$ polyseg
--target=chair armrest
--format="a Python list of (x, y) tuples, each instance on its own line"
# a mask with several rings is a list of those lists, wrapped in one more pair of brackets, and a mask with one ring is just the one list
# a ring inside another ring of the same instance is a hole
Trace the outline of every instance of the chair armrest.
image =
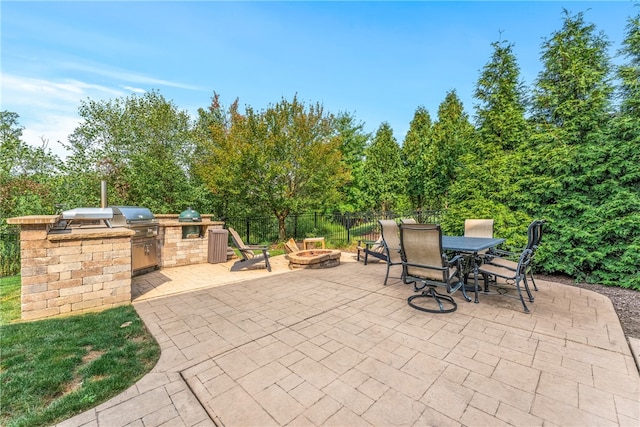
[(268, 248), (268, 246), (264, 245), (245, 245), (245, 248), (243, 249), (258, 250), (267, 250)]
[(447, 264), (452, 265), (461, 261), (464, 259), (464, 256), (460, 254), (456, 254), (453, 258), (449, 259), (444, 259), (449, 263)]

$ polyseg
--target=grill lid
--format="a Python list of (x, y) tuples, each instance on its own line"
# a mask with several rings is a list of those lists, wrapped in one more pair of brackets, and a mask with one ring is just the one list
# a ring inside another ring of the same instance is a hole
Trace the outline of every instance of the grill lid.
[(109, 220), (113, 218), (114, 212), (112, 208), (108, 207), (109, 208), (76, 208), (62, 212), (61, 219), (68, 220)]
[(154, 222), (155, 218), (151, 211), (147, 207), (125, 206), (113, 206), (114, 213), (122, 215), (128, 223), (145, 222)]
[(199, 212), (195, 210), (188, 206), (187, 210), (186, 210), (179, 214), (178, 221), (181, 222), (200, 222), (201, 220), (201, 216)]

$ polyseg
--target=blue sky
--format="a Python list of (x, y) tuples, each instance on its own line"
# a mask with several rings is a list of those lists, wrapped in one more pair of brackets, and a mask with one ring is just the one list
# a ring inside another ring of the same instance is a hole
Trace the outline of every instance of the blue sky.
[(321, 102), (329, 113), (350, 112), (372, 133), (385, 121), (389, 123), (398, 142), (402, 143), (416, 109), (423, 105), (436, 120), (438, 107), (448, 91), (455, 89), (472, 120), (474, 115), (473, 91), (482, 67), (491, 59), (491, 43), (501, 39), (512, 42), (524, 82), (530, 87), (541, 69), (540, 48), (543, 41), (562, 28), (563, 8), (573, 13), (584, 12), (586, 21), (594, 24), (610, 39), (612, 57), (620, 47), (628, 17), (638, 14), (637, 1), (461, 2), (270, 2), (164, 1), (60, 2), (1, 1), (1, 109), (19, 113), (25, 141), (38, 146), (43, 137), (58, 156), (66, 154), (56, 141), (65, 140), (79, 122), (78, 109), (82, 100), (107, 100), (155, 89), (181, 109), (195, 116), (197, 109), (207, 107), (215, 90), (226, 107), (239, 97), (240, 105), (260, 110), (295, 95), (306, 104)]

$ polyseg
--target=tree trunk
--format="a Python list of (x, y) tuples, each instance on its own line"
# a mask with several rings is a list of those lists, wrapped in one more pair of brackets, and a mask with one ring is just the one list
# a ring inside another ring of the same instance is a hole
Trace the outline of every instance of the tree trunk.
[(278, 220), (279, 236), (279, 240), (281, 241), (285, 241), (286, 239), (286, 230), (285, 221), (287, 216), (288, 215), (285, 214), (281, 215), (277, 215)]

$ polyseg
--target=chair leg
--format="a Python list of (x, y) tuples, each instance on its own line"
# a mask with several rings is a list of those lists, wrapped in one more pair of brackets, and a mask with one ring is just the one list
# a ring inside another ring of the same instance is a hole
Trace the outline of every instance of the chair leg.
[(534, 279), (534, 277), (531, 270), (530, 269), (529, 273), (531, 280), (533, 284), (534, 290), (537, 291), (538, 291), (538, 289)]
[[(450, 313), (456, 311), (457, 307), (457, 304), (451, 296), (438, 293), (433, 287), (429, 287), (428, 289), (423, 291), (421, 294), (413, 295), (408, 298), (408, 303), (411, 307), (421, 311), (440, 314), (445, 313)], [(434, 309), (419, 305), (413, 301), (419, 298), (433, 299), (437, 307)]]
[[(525, 313), (530, 313), (530, 311), (527, 306), (524, 300), (521, 290), (520, 284), (520, 280), (516, 279), (515, 285), (521, 302), (524, 308)], [(527, 288), (527, 292), (529, 292), (528, 287)]]
[(387, 263), (387, 269), (385, 278), (384, 282), (384, 286), (388, 285), (387, 284), (387, 281), (389, 276), (390, 268), (391, 264), (389, 263)]

